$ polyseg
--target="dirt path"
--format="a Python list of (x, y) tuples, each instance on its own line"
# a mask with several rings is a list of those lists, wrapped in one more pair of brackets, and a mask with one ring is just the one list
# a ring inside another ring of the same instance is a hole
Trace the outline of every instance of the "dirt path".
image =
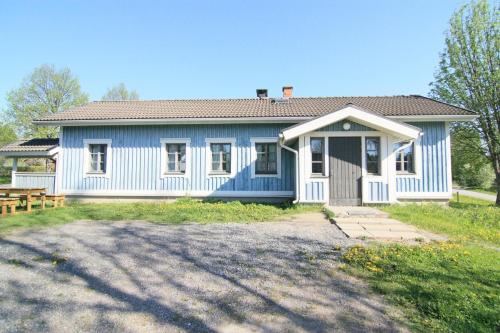
[(383, 301), (370, 293), (362, 283), (345, 275), (337, 269), (339, 249), (354, 243), (323, 218), (309, 215), (281, 222), (245, 224), (192, 224), (176, 226), (136, 222), (77, 222), (59, 227), (18, 233), (0, 239), (0, 331), (93, 332), (185, 332), (324, 332), (339, 331), (358, 332), (375, 331), (386, 332), (404, 330), (390, 319)]

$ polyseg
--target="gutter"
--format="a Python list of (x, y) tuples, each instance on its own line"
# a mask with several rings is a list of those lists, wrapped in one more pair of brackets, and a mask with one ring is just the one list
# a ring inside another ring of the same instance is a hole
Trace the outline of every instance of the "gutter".
[[(160, 125), (200, 124), (243, 123), (293, 123), (311, 120), (317, 118), (317, 116), (304, 116), (302, 117), (254, 117), (232, 118), (180, 118), (142, 119), (113, 119), (91, 120), (87, 119), (75, 120), (44, 120), (38, 119), (33, 121), (34, 124), (40, 126), (88, 126), (92, 125), (97, 126), (128, 125)], [(429, 121), (433, 122), (444, 121), (473, 121), (479, 116), (475, 115), (424, 115), (422, 116), (387, 116), (386, 118), (405, 122), (412, 121)]]
[(295, 199), (291, 202), (296, 205), (299, 201), (300, 194), (299, 173), (299, 160), (298, 151), (284, 144), (284, 137), (282, 133), (280, 133), (278, 142), (280, 147), (288, 151), (292, 152), (295, 156), (295, 161), (296, 165), (295, 172)]

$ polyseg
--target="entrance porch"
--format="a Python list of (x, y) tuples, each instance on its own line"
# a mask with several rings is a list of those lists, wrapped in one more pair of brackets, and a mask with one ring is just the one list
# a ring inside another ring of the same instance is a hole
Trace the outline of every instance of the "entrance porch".
[(387, 203), (396, 202), (396, 153), (410, 145), (417, 145), (422, 132), (419, 128), (349, 105), (342, 109), (304, 123), (285, 129), (282, 133), (281, 140), (285, 142), (298, 139), (298, 180), (297, 197), (299, 202), (310, 203), (325, 203), (333, 206), (360, 205), (367, 203)]

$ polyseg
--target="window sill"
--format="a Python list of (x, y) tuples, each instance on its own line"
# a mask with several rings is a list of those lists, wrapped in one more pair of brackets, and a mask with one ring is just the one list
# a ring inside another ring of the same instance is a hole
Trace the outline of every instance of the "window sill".
[(222, 172), (210, 172), (209, 174), (208, 172), (208, 177), (230, 177), (234, 175), (232, 173)]
[(176, 177), (187, 177), (187, 176), (185, 172), (166, 172), (168, 173), (163, 173), (161, 178)]
[(311, 173), (310, 178), (322, 179), (330, 177), (329, 176), (321, 174), (312, 174)]
[(420, 176), (416, 173), (400, 172), (396, 172), (396, 177), (407, 178), (415, 178)]
[(96, 177), (109, 178), (109, 174), (108, 173), (96, 172), (87, 172), (86, 174), (85, 172), (84, 178), (91, 178)]
[(281, 178), (281, 175), (279, 174), (254, 174), (253, 173), (252, 178)]

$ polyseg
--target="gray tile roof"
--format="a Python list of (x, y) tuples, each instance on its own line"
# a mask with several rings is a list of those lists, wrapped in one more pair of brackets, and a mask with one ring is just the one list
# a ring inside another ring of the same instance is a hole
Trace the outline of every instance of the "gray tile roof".
[(54, 148), (56, 148), (59, 144), (59, 138), (39, 138), (37, 139), (24, 139), (15, 141), (4, 146), (0, 148), (0, 152), (47, 152)]
[(446, 115), (474, 115), (470, 111), (421, 96), (412, 95), (408, 96), (354, 97), (295, 97), (285, 101), (278, 99), (260, 99), (256, 98), (248, 99), (216, 99), (182, 100), (121, 101), (98, 101), (57, 113), (38, 120), (37, 123), (64, 121), (91, 120), (177, 119), (216, 118), (251, 118), (274, 117), (314, 117), (323, 115), (339, 109), (350, 103), (385, 116)]

